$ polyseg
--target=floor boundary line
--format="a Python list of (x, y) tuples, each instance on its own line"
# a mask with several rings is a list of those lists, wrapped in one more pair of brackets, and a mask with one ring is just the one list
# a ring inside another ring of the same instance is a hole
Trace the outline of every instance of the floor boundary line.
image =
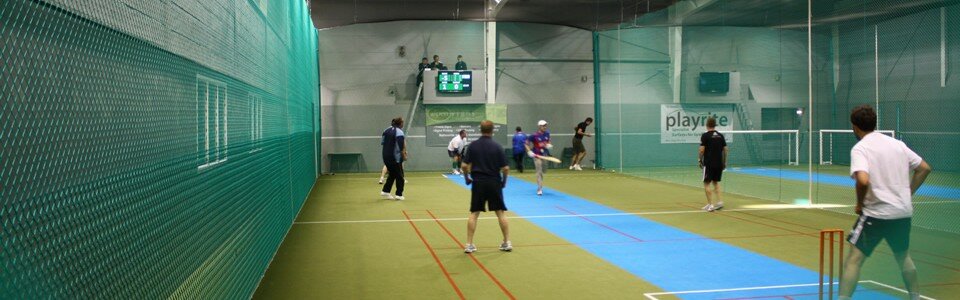
[[(643, 295), (652, 300), (659, 300), (654, 296), (661, 295), (677, 295), (686, 294), (709, 293), (719, 292), (738, 291), (758, 290), (771, 289), (785, 288), (798, 287), (813, 286), (817, 286), (821, 283), (810, 283), (808, 284), (777, 285), (771, 286), (760, 286), (752, 287), (732, 288), (720, 289), (698, 290), (692, 290), (672, 292), (660, 292), (644, 293)], [(834, 284), (839, 284), (839, 282), (834, 282)]]
[[(796, 287), (813, 286), (818, 286), (820, 283), (813, 283), (809, 284), (780, 285), (770, 286), (763, 286), (739, 288), (718, 289), (702, 290), (693, 290), (673, 292), (650, 292), (642, 294), (650, 300), (660, 300), (655, 296), (662, 295), (676, 295), (687, 294), (708, 293), (719, 292), (738, 291), (757, 290), (772, 289)], [(870, 283), (882, 287), (894, 290), (908, 295), (908, 291), (889, 285), (872, 280), (860, 280), (857, 284)], [(932, 300), (936, 300), (936, 299), (928, 296), (920, 295), (921, 299)], [(832, 283), (839, 285), (839, 281)]]
[[(871, 280), (865, 280), (859, 282), (871, 283), (887, 288), (899, 291), (906, 294), (909, 294), (909, 292), (905, 290), (889, 285), (875, 281)], [(935, 299), (927, 296), (921, 295), (919, 296), (923, 299), (932, 300), (937, 300)]]
[[(409, 223), (413, 228), (437, 264), (461, 300), (465, 300), (466, 299), (462, 292), (455, 282), (452, 277), (438, 257), (433, 249), (417, 227), (414, 222), (410, 221)], [(409, 221), (409, 216), (404, 209), (402, 212)]]
[[(517, 216), (508, 216), (507, 219), (528, 219), (551, 218), (574, 218), (582, 216), (587, 217), (597, 217), (637, 215), (656, 215), (677, 214), (700, 213), (708, 213), (700, 209), (692, 209), (690, 210), (662, 211), (642, 212), (616, 213), (585, 214), (577, 215), (571, 215), (567, 214), (530, 216), (525, 217)], [(364, 223), (379, 223), (408, 222), (404, 219), (380, 219), (376, 220), (342, 220), (320, 221), (306, 221), (294, 222), (295, 225), (326, 224), (341, 224)], [(724, 209), (724, 211), (730, 212), (753, 211), (771, 211), (784, 210), (807, 209), (820, 209), (815, 207), (808, 207), (798, 206), (796, 207), (755, 208), (733, 209)], [(460, 221), (467, 220), (467, 217), (460, 217), (456, 218), (440, 218), (439, 221)], [(410, 219), (410, 221), (417, 222), (431, 222), (435, 220), (422, 218), (420, 219)], [(479, 219), (487, 220), (488, 219), (496, 219), (496, 217), (480, 217)]]
[[(510, 299), (516, 299), (510, 291), (477, 259), (471, 252), (466, 255), (469, 256), (474, 263), (485, 273)], [(428, 209), (427, 212), (443, 230), (461, 249), (465, 246), (445, 227), (442, 222), (437, 219), (435, 215), (434, 215)]]

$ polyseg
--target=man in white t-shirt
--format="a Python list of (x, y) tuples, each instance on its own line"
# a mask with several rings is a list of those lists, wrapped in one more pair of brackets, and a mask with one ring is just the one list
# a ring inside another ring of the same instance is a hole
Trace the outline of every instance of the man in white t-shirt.
[(452, 138), (448, 145), (448, 154), (452, 161), (452, 173), (456, 175), (460, 175), (460, 159), (462, 155), (466, 141), (467, 134), (465, 130), (460, 130), (459, 133)]
[(864, 105), (853, 109), (850, 117), (854, 133), (860, 141), (851, 149), (851, 175), (856, 181), (856, 193), (857, 201), (855, 211), (859, 216), (847, 239), (853, 246), (847, 256), (841, 278), (839, 295), (841, 300), (850, 299), (855, 289), (859, 278), (861, 266), (881, 241), (886, 240), (892, 251), (895, 259), (900, 267), (905, 285), (912, 299), (916, 300), (920, 297), (917, 271), (909, 253), (911, 222), (913, 210), (911, 197), (923, 183), (932, 168), (922, 158), (900, 141), (888, 136), (875, 132), (877, 116), (872, 107)]

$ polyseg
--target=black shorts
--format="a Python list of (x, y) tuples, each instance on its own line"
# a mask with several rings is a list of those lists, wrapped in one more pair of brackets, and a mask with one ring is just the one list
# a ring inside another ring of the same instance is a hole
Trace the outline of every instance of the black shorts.
[(495, 211), (498, 210), (507, 210), (503, 199), (502, 184), (499, 182), (491, 180), (486, 180), (488, 181), (473, 182), (471, 192), (472, 196), (470, 212), (487, 211), (487, 209)]
[(891, 249), (895, 253), (903, 253), (909, 249), (912, 218), (891, 219), (889, 220), (870, 217), (861, 215), (854, 224), (847, 238), (848, 241), (862, 251), (866, 256), (870, 256), (873, 251), (882, 240), (886, 240)]
[(703, 171), (703, 183), (714, 182), (721, 182), (723, 169), (721, 166), (704, 166)]
[(458, 151), (452, 151), (448, 150), (448, 154), (450, 158), (453, 158), (460, 155)]
[(586, 152), (586, 150), (581, 139), (574, 138), (572, 143), (573, 149), (573, 153), (576, 154)]

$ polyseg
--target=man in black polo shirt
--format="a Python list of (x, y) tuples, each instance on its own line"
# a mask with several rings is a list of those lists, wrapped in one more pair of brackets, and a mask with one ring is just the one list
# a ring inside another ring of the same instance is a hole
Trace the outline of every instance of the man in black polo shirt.
[(592, 137), (592, 134), (586, 132), (586, 128), (594, 121), (591, 117), (587, 117), (585, 121), (578, 124), (575, 128), (575, 133), (572, 144), (573, 146), (573, 158), (569, 169), (574, 170), (582, 171), (582, 167), (580, 165), (581, 162), (586, 155), (586, 150), (584, 146), (582, 141), (584, 136)]
[[(702, 135), (699, 150), (699, 165), (703, 170), (703, 179), (704, 187), (707, 199), (707, 205), (702, 208), (710, 212), (723, 208), (723, 203), (720, 197), (720, 183), (723, 170), (725, 169), (727, 156), (727, 148), (724, 136), (715, 130), (716, 124), (716, 119), (712, 117), (707, 119), (707, 132)], [(714, 194), (715, 204), (711, 200), (711, 194)], [(712, 182), (713, 188), (712, 192), (709, 187)]]
[(463, 174), (467, 185), (472, 185), (471, 193), (472, 197), (470, 210), (471, 214), (468, 220), (467, 243), (464, 253), (471, 253), (477, 251), (473, 239), (480, 212), (490, 209), (494, 211), (498, 219), (503, 236), (503, 241), (499, 248), (502, 251), (511, 251), (512, 247), (509, 237), (509, 231), (508, 222), (505, 216), (506, 207), (504, 202), (502, 190), (506, 185), (509, 169), (503, 148), (492, 139), (494, 124), (490, 120), (481, 121), (481, 137), (469, 144), (462, 160)]
[(423, 57), (421, 62), (418, 66), (417, 80), (416, 83), (418, 89), (420, 84), (423, 80), (423, 71), (426, 69), (430, 68), (430, 65), (428, 61), (427, 57)]

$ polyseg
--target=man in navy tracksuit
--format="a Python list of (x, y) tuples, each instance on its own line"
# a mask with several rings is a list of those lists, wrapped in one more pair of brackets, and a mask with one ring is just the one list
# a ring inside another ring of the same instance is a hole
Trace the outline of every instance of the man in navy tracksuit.
[[(403, 127), (403, 121), (402, 116), (392, 119), (391, 126), (383, 131), (381, 140), (383, 161), (388, 170), (388, 176), (380, 195), (387, 199), (400, 200), (404, 200), (403, 193), (405, 183), (402, 164), (407, 155), (405, 146), (404, 133), (401, 128)], [(396, 197), (390, 194), (394, 182), (396, 182)]]

